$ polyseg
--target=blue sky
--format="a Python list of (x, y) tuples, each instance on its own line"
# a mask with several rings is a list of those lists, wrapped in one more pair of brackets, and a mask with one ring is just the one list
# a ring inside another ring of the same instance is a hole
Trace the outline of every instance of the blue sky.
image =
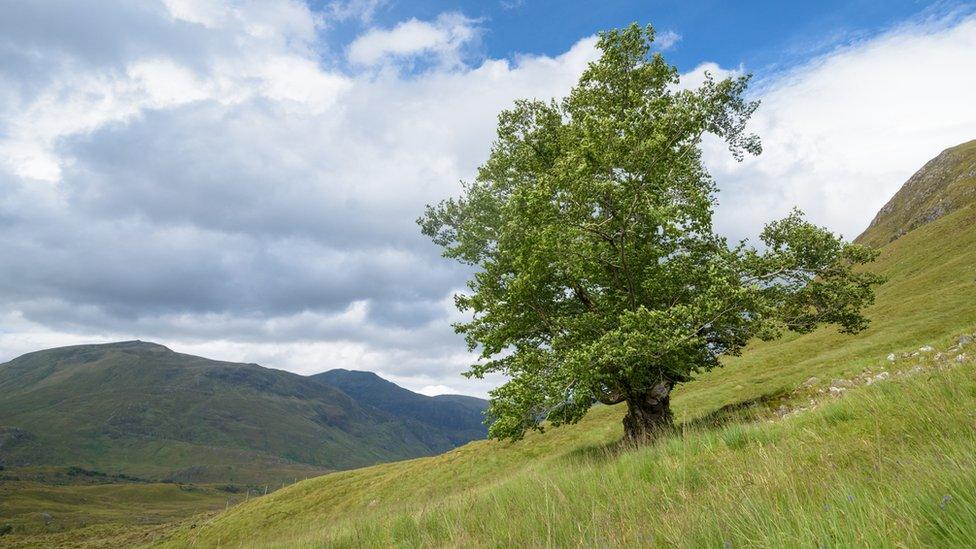
[[(430, 20), (445, 12), (455, 11), (478, 21), (484, 32), (472, 57), (509, 58), (525, 54), (556, 55), (567, 50), (581, 37), (636, 22), (653, 24), (659, 33), (676, 32), (681, 38), (668, 52), (668, 59), (682, 71), (690, 70), (703, 61), (713, 61), (724, 67), (744, 66), (757, 73), (785, 68), (837, 45), (871, 36), (907, 19), (965, 8), (965, 4), (911, 0), (879, 0), (757, 1), (739, 2), (712, 0), (688, 1), (668, 1), (502, 0), (449, 2), (425, 0), (391, 0), (376, 6), (368, 25), (389, 27), (408, 19)], [(350, 20), (333, 25), (323, 36), (329, 44), (340, 47), (354, 39), (364, 26), (362, 21)]]
[(566, 96), (588, 63), (597, 58), (594, 33), (635, 21), (653, 23), (669, 43), (664, 56), (679, 68), (684, 86), (695, 86), (707, 71), (720, 78), (751, 72), (758, 78), (749, 94), (762, 102), (749, 125), (763, 140), (764, 154), (735, 163), (723, 146), (705, 138), (702, 156), (719, 188), (716, 228), (732, 239), (753, 237), (764, 224), (800, 206), (812, 221), (853, 238), (913, 172), (945, 148), (976, 137), (972, 90), (976, 89), (976, 17), (973, 3), (923, 3), (898, 0), (834, 2), (657, 2), (412, 2), (387, 0), (68, 0), (0, 3), (0, 258), (0, 361), (34, 350), (68, 344), (143, 339), (201, 356), (259, 364), (307, 374), (338, 367), (374, 371), (415, 391), (485, 395), (499, 380), (467, 380), (459, 375), (474, 359), (450, 324), (460, 318), (451, 299), (469, 275), (420, 234), (415, 221), (426, 205), (457, 194), (487, 156), (499, 113), (518, 99)]

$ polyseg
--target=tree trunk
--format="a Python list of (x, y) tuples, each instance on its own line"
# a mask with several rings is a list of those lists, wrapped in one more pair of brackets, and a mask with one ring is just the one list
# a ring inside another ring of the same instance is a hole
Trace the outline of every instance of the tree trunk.
[(628, 412), (623, 421), (625, 438), (631, 442), (640, 443), (651, 438), (663, 429), (672, 426), (673, 417), (670, 407), (670, 393), (673, 387), (673, 383), (667, 382), (661, 382), (645, 393), (635, 395), (627, 400)]

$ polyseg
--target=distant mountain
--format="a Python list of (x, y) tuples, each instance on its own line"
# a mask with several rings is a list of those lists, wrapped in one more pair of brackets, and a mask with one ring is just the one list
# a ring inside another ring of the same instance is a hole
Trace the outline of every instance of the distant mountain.
[(921, 226), (932, 222), (976, 201), (976, 139), (945, 150), (927, 163), (915, 173), (878, 213), (868, 228), (855, 242), (878, 248), (885, 245)]
[(377, 377), (385, 395), (397, 394), (397, 402), (430, 402), (429, 407), (407, 405), (401, 415), (397, 407), (381, 406), (364, 386), (353, 397), (320, 377), (307, 377), (250, 364), (224, 362), (178, 353), (155, 343), (134, 341), (108, 344), (72, 346), (29, 353), (0, 366), (0, 461), (9, 465), (74, 465), (107, 472), (185, 481), (249, 482), (299, 478), (332, 470), (439, 453), (485, 434), (467, 421), (486, 404), (470, 397), (432, 398), (410, 392)]
[(483, 413), (487, 405), (486, 400), (460, 395), (444, 395), (432, 397), (418, 394), (398, 386), (371, 372), (337, 369), (314, 375), (310, 377), (338, 388), (358, 401), (402, 418), (408, 418), (429, 426), (456, 445), (487, 436), (487, 430), (483, 422)]

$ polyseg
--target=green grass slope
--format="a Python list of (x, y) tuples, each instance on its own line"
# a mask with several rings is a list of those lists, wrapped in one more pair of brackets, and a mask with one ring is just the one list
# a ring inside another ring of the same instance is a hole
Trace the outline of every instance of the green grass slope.
[[(303, 482), (208, 518), (189, 521), (159, 539), (163, 544), (207, 546), (603, 546), (625, 544), (696, 546), (972, 546), (976, 541), (976, 372), (973, 343), (960, 349), (958, 335), (976, 330), (976, 204), (968, 203), (903, 235), (886, 246), (874, 268), (889, 277), (869, 311), (872, 327), (854, 338), (828, 329), (753, 346), (748, 352), (676, 391), (674, 405), (682, 427), (674, 434), (640, 449), (619, 448), (621, 407), (596, 407), (580, 424), (530, 436), (518, 443), (478, 441), (439, 456), (331, 474)], [(867, 387), (828, 391), (834, 377), (862, 382), (875, 376), (891, 376)], [(923, 345), (935, 346), (935, 352), (912, 352)]]
[(10, 466), (66, 465), (149, 478), (188, 482), (280, 483), (341, 469), (442, 452), (470, 439), (446, 426), (443, 430), (360, 403), (339, 389), (307, 377), (255, 365), (215, 361), (174, 352), (162, 346), (142, 341), (99, 345), (83, 345), (29, 353), (0, 366), (0, 462)]
[(185, 526), (167, 541), (171, 546), (320, 546), (568, 546), (671, 545), (687, 547), (896, 546), (965, 547), (976, 538), (976, 444), (972, 411), (976, 401), (976, 369), (970, 364), (851, 391), (846, 397), (782, 421), (689, 428), (652, 446), (617, 452), (600, 444), (619, 433), (596, 436), (617, 414), (596, 414), (583, 425), (544, 442), (538, 437), (524, 446), (538, 445), (541, 456), (513, 449), (483, 448), (435, 458), (395, 469), (388, 465), (315, 479), (226, 511), (211, 522)]

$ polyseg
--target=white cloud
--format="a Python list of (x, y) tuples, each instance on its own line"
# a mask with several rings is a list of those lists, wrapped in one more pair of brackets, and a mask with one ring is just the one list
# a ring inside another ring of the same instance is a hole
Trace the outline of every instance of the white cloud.
[(453, 12), (439, 15), (434, 21), (430, 22), (413, 19), (400, 23), (390, 29), (372, 29), (356, 39), (350, 44), (347, 55), (350, 62), (358, 65), (371, 66), (392, 60), (396, 60), (425, 55), (434, 56), (442, 66), (457, 66), (461, 61), (460, 48), (477, 39), (479, 32), (475, 20), (468, 18), (459, 13)]
[(680, 34), (672, 30), (666, 30), (666, 31), (658, 33), (655, 38), (655, 45), (662, 50), (668, 50), (673, 48), (682, 38)]
[(445, 385), (428, 385), (419, 389), (418, 392), (422, 394), (430, 396), (434, 396), (444, 394), (450, 394), (455, 391), (450, 387)]
[(744, 72), (742, 68), (732, 69), (726, 69), (713, 62), (706, 62), (697, 66), (693, 69), (680, 75), (680, 81), (678, 87), (685, 89), (694, 89), (703, 85), (707, 75), (716, 80), (722, 80), (728, 78), (734, 78), (742, 76)]
[[(60, 137), (87, 133), (112, 123), (124, 123), (147, 109), (162, 109), (209, 99), (225, 104), (238, 103), (258, 97), (304, 101), (321, 110), (346, 88), (346, 76), (321, 70), (313, 53), (317, 18), (304, 3), (291, 0), (245, 3), (231, 7), (227, 3), (167, 0), (165, 9), (131, 16), (145, 26), (145, 19), (172, 17), (174, 21), (164, 21), (159, 32), (171, 35), (130, 49), (147, 50), (146, 54), (112, 63), (92, 64), (82, 51), (73, 56), (62, 54), (62, 44), (53, 44), (49, 51), (33, 52), (28, 44), (16, 52), (30, 58), (50, 72), (43, 88), (35, 89), (32, 82), (25, 82), (26, 93), (9, 93), (7, 101), (0, 103), (0, 163), (22, 177), (53, 181), (59, 180), (64, 159), (53, 151)], [(198, 37), (197, 24), (208, 26), (205, 39), (195, 38), (217, 51), (204, 48), (189, 60), (170, 43), (184, 34)], [(112, 45), (111, 49), (125, 51), (130, 44)], [(40, 3), (29, 8), (41, 11), (47, 7)], [(15, 84), (21, 75), (7, 76)], [(36, 32), (49, 33), (39, 25)]]
[(763, 102), (751, 125), (763, 139), (764, 153), (739, 164), (732, 162), (722, 148), (712, 142), (707, 155), (712, 172), (722, 189), (718, 225), (728, 233), (741, 237), (758, 232), (757, 212), (764, 216), (784, 215), (796, 204), (815, 220), (853, 239), (865, 228), (873, 216), (910, 175), (943, 149), (976, 138), (976, 112), (972, 99), (976, 84), (974, 57), (976, 50), (976, 17), (961, 20), (935, 21), (898, 27), (875, 38), (844, 47), (783, 74), (759, 82), (754, 92)]

